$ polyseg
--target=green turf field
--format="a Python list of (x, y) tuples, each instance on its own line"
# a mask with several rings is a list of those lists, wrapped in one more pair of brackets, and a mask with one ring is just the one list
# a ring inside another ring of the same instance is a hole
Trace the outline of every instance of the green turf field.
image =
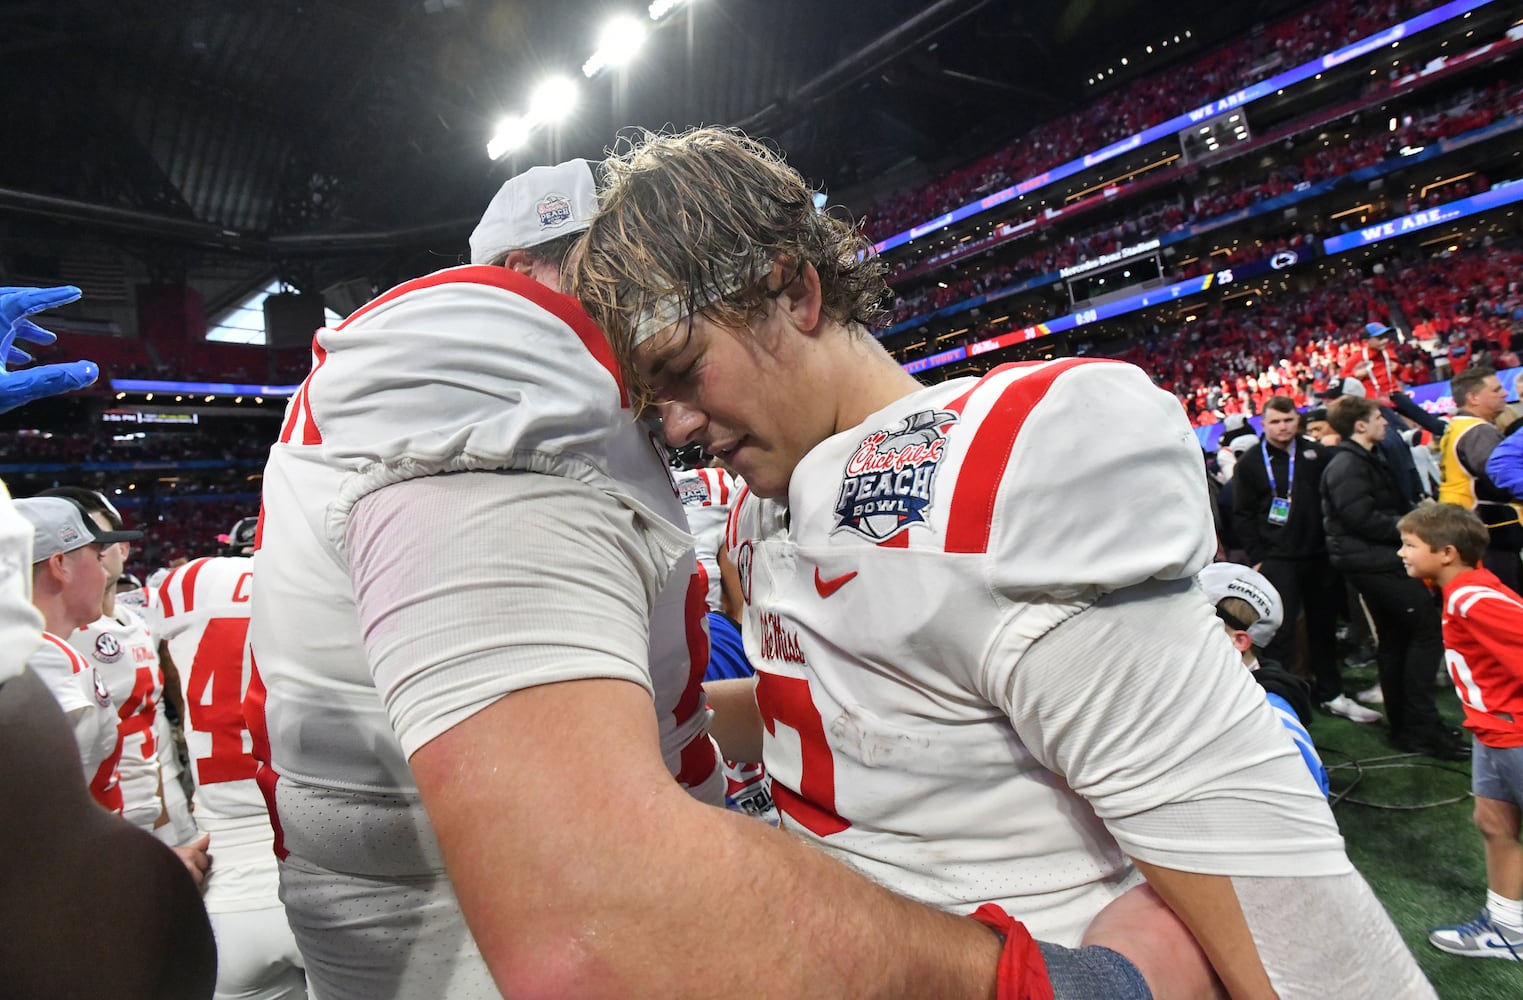
[[(1485, 904), (1485, 872), (1481, 842), (1470, 821), (1469, 766), (1398, 754), (1385, 743), (1384, 725), (1360, 725), (1343, 719), (1319, 716), (1310, 729), (1329, 769), (1334, 796), (1345, 795), (1334, 809), (1353, 861), (1371, 883), (1443, 1000), (1523, 1000), (1523, 963), (1452, 957), (1426, 943), (1429, 926), (1469, 919)], [(1439, 706), (1446, 717), (1457, 724), (1463, 716), (1452, 688), (1439, 692)], [(1369, 686), (1375, 680), (1373, 667), (1344, 672), (1349, 691)], [(1411, 808), (1437, 802), (1429, 808)]]

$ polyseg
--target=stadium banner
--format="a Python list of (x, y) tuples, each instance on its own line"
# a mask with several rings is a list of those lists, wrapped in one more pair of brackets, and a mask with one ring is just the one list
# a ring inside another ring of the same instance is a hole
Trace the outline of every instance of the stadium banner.
[(112, 378), (111, 383), (112, 390), (119, 392), (140, 392), (212, 395), (243, 395), (279, 397), (292, 395), (300, 388), (300, 384), (284, 385), (270, 385), (172, 381), (164, 380), (124, 379)]
[(1433, 227), (1523, 200), (1523, 181), (1515, 180), (1478, 195), (1470, 196), (1394, 219), (1362, 227), (1352, 232), (1326, 239), (1323, 244), (1323, 252), (1330, 256)]
[(1197, 123), (1246, 105), (1282, 89), (1394, 44), (1419, 32), (1488, 5), (1495, 0), (1452, 0), (1447, 3), (1289, 70), (1186, 112), (1098, 150), (953, 210), (874, 244), (873, 250), (880, 254), (947, 226), (1042, 188), (1118, 156), (1174, 134)]

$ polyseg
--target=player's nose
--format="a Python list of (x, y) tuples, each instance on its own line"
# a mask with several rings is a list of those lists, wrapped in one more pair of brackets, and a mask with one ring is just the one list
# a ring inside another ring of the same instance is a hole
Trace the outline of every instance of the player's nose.
[(659, 409), (663, 434), (670, 446), (680, 448), (695, 441), (697, 434), (706, 426), (706, 419), (701, 411), (685, 403), (677, 401), (667, 401), (660, 404)]

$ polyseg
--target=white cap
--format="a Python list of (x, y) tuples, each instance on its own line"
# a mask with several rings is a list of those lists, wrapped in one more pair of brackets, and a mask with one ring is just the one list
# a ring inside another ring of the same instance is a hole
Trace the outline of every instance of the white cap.
[(591, 165), (586, 159), (573, 159), (554, 166), (536, 166), (508, 180), (493, 198), (470, 238), (471, 263), (487, 265), (511, 250), (531, 248), (556, 238), (585, 231), (598, 210), (596, 187)]
[(1228, 446), (1229, 450), (1235, 455), (1240, 456), (1260, 440), (1257, 436), (1250, 434), (1243, 434), (1233, 439)]
[(1255, 646), (1264, 647), (1279, 630), (1283, 619), (1283, 605), (1279, 594), (1271, 582), (1260, 573), (1245, 565), (1228, 562), (1212, 563), (1200, 571), (1197, 577), (1213, 607), (1229, 596), (1246, 601), (1258, 614), (1258, 620), (1246, 630)]
[(75, 502), (61, 497), (37, 497), (14, 501), (15, 509), (33, 526), (32, 555), (33, 564), (44, 561), (55, 554), (67, 553), (91, 544), (109, 545), (118, 542), (140, 541), (144, 533), (136, 530), (109, 531), (100, 529)]

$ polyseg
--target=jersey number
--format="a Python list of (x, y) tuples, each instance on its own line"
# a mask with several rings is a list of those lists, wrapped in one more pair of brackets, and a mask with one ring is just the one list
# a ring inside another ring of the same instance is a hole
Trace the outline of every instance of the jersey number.
[[(208, 622), (192, 663), (186, 693), (187, 711), (192, 729), (211, 736), (211, 755), (195, 760), (197, 784), (210, 784), (255, 778), (258, 764), (245, 747), (246, 726), (242, 709), (244, 651), (249, 622), (246, 617), (212, 619)], [(206, 698), (208, 687), (211, 694), (210, 701)]]
[(1446, 650), (1445, 655), (1450, 674), (1455, 682), (1460, 700), (1475, 711), (1488, 713), (1480, 687), (1476, 683), (1467, 662), (1462, 655), (1453, 650)]
[(142, 733), (141, 753), (145, 759), (156, 751), (156, 744), (153, 726), (155, 719), (155, 707), (152, 697), (155, 681), (154, 672), (150, 667), (137, 667), (134, 688), (119, 710), (119, 734), (122, 739), (134, 734)]
[(773, 797), (778, 808), (796, 822), (822, 838), (848, 829), (850, 824), (836, 813), (834, 763), (825, 735), (822, 717), (813, 702), (807, 680), (785, 676), (758, 670), (757, 703), (768, 733), (776, 737), (776, 727), (779, 723), (793, 730), (798, 736), (801, 755), (799, 790), (797, 794), (777, 780), (774, 773)]

